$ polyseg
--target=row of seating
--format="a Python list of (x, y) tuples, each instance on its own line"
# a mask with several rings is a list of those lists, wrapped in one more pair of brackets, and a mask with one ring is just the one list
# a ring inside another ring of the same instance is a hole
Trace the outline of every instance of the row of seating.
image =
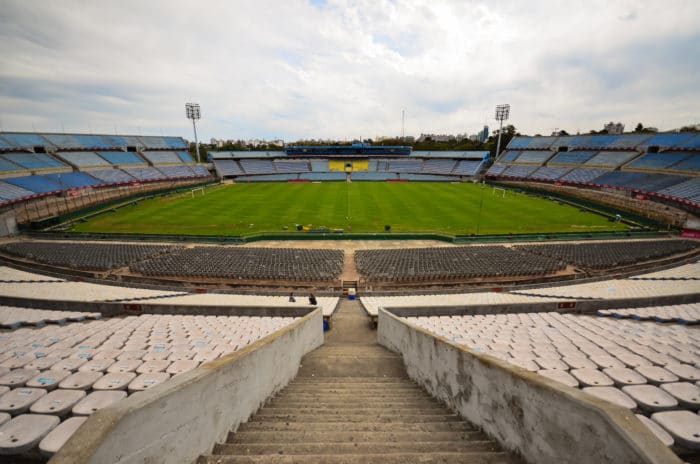
[(660, 133), (658, 134), (632, 134), (610, 135), (541, 136), (532, 137), (524, 136), (514, 137), (506, 147), (511, 150), (542, 150), (546, 149), (557, 150), (564, 148), (570, 150), (600, 149), (617, 150), (644, 150), (652, 146), (667, 149), (691, 149), (700, 148), (700, 135), (696, 133)]
[(131, 147), (157, 149), (186, 149), (187, 145), (181, 137), (105, 135), (71, 134), (43, 133), (22, 133), (0, 132), (0, 149), (11, 150), (43, 148), (50, 148), (67, 150), (74, 149), (109, 149)]
[(4, 306), (0, 306), (0, 327), (8, 329), (13, 329), (25, 325), (41, 326), (48, 323), (63, 324), (69, 322), (82, 321), (87, 318), (94, 319), (100, 319), (102, 314), (95, 312), (61, 311), (30, 309), (18, 307)]
[(636, 320), (650, 320), (658, 322), (675, 322), (677, 323), (691, 325), (700, 323), (700, 305), (696, 304), (689, 304), (685, 305), (663, 306), (655, 306), (640, 308), (616, 309), (598, 310), (597, 315), (603, 317), (612, 317), (620, 319), (630, 318)]
[(409, 322), (478, 352), (485, 353), (568, 386), (581, 389), (585, 392), (631, 410), (652, 421), (663, 429), (663, 439), (669, 447), (673, 443), (695, 450), (700, 449), (700, 416), (696, 413), (700, 408), (700, 332), (681, 326), (665, 326), (650, 322), (621, 321), (587, 316), (565, 315), (557, 313), (523, 313), (496, 315), (423, 317), (405, 318)]
[(151, 259), (132, 264), (130, 270), (149, 276), (190, 276), (214, 278), (280, 280), (330, 280), (338, 278), (342, 270), (344, 254), (342, 250), (265, 248), (257, 248), (201, 247), (182, 249)]
[(567, 243), (536, 245), (515, 245), (515, 249), (543, 256), (555, 258), (577, 266), (589, 269), (598, 269), (618, 267), (669, 256), (690, 251), (698, 247), (698, 243), (690, 240), (645, 240), (643, 241), (627, 241)]
[[(134, 287), (68, 281), (52, 278), (39, 274), (29, 273), (0, 265), (0, 294), (10, 297), (69, 302), (125, 302), (145, 304), (152, 303), (186, 307), (260, 307), (291, 308), (310, 305), (305, 295), (297, 295), (296, 301), (289, 301), (288, 295), (272, 295), (213, 293), (190, 293), (182, 291), (157, 290)], [(331, 316), (337, 307), (340, 298), (333, 296), (316, 296), (317, 305), (322, 311), (324, 316)]]
[(367, 279), (380, 281), (384, 280), (397, 281), (452, 279), (550, 274), (565, 267), (564, 263), (558, 259), (535, 255), (502, 246), (467, 246), (463, 247), (442, 247), (422, 248), (359, 250), (355, 252), (355, 260), (358, 272)]
[(138, 261), (177, 251), (182, 246), (141, 244), (95, 243), (31, 241), (18, 241), (0, 245), (0, 250), (5, 253), (38, 262), (64, 267), (95, 270), (107, 270), (126, 266)]
[(0, 334), (0, 454), (14, 456), (37, 449), (47, 458), (56, 453), (87, 417), (99, 409), (112, 405), (128, 396), (153, 387), (204, 363), (241, 349), (293, 322), (296, 318), (268, 317), (147, 315), (46, 327), (35, 330), (20, 329)]
[(180, 165), (161, 165), (157, 167), (145, 166), (125, 166), (121, 168), (96, 169), (83, 171), (67, 171), (3, 178), (0, 182), (0, 203), (34, 196), (38, 194), (56, 193), (73, 188), (95, 187), (118, 183), (125, 183), (139, 181), (149, 181), (206, 177), (210, 175), (204, 166), (179, 164)]

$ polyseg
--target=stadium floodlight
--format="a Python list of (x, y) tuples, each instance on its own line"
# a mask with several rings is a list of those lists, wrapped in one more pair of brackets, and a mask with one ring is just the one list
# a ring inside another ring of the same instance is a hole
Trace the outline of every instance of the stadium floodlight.
[(495, 156), (497, 160), (500, 153), (501, 137), (502, 135), (503, 121), (508, 119), (509, 115), (510, 108), (510, 104), (502, 104), (496, 106), (495, 114), (495, 118), (500, 124), (499, 129), (499, 133), (497, 143), (497, 148)]
[(197, 134), (196, 127), (196, 120), (201, 119), (201, 115), (200, 106), (198, 103), (186, 103), (185, 107), (186, 111), (186, 117), (192, 120), (195, 140), (197, 162), (201, 162), (199, 150)]

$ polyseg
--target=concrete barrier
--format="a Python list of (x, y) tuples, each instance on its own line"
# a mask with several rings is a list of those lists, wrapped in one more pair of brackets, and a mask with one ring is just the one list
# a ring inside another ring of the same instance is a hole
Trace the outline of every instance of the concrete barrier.
[(193, 463), (199, 455), (210, 452), (215, 443), (223, 441), (230, 430), (235, 430), (262, 406), (269, 397), (286, 386), (296, 375), (303, 355), (323, 344), (322, 313), (318, 308), (287, 327), (240, 350), (143, 392), (135, 394), (111, 407), (98, 411), (89, 418), (51, 460), (50, 464), (105, 463)]
[(380, 308), (378, 326), (378, 342), (390, 350), (401, 353), (409, 376), (431, 394), (466, 419), (480, 427), (506, 448), (520, 454), (527, 462), (540, 464), (585, 463), (647, 464), (656, 463), (682, 464), (681, 460), (661, 443), (630, 411), (504, 362), (496, 358), (467, 349), (412, 325), (386, 310)]

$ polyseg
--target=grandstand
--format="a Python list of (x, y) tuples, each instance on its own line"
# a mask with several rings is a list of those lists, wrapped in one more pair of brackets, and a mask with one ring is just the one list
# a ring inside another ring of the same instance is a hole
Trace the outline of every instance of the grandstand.
[[(597, 135), (554, 137), (515, 137), (487, 172), (486, 177), (493, 179), (534, 181), (576, 185), (591, 188), (611, 188), (674, 201), (682, 205), (700, 206), (697, 201), (700, 192), (692, 188), (693, 180), (700, 175), (700, 135), (693, 133), (666, 133), (657, 135), (639, 134), (624, 134), (619, 136)], [(688, 188), (677, 189), (672, 188), (683, 184)]]
[[(210, 156), (218, 175), (223, 178), (249, 182), (254, 181), (328, 181), (348, 179), (347, 172), (351, 181), (419, 180), (427, 181), (456, 181), (474, 178), (479, 175), (488, 158), (488, 152), (450, 151), (439, 152), (423, 151), (415, 151), (401, 155), (387, 151), (369, 152), (364, 159), (359, 153), (345, 154), (343, 150), (329, 150), (333, 147), (323, 147), (326, 159), (317, 159), (321, 152), (315, 153), (294, 150), (262, 152), (213, 152)], [(304, 157), (304, 153), (309, 153), (309, 157)], [(386, 157), (387, 153), (393, 157)]]
[(181, 180), (207, 179), (211, 177), (207, 169), (197, 164), (185, 150), (187, 146), (184, 139), (177, 137), (134, 136), (0, 132), (0, 175), (2, 179), (0, 189), (5, 193), (0, 196), (0, 206), (43, 196), (60, 194), (69, 190), (90, 188), (95, 189), (111, 187), (135, 181), (158, 182)]

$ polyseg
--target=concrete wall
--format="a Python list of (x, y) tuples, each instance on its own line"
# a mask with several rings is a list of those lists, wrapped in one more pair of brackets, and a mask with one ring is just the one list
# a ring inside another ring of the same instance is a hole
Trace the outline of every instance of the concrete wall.
[(631, 412), (607, 402), (590, 397), (579, 390), (565, 386), (492, 357), (474, 352), (411, 325), (385, 310), (379, 310), (378, 342), (392, 351), (401, 353), (409, 376), (446, 405), (481, 428), (506, 448), (519, 453), (530, 463), (544, 464), (576, 463), (589, 464), (610, 463), (622, 464), (671, 463), (678, 464), (682, 462), (669, 450), (661, 444)]
[(285, 328), (239, 351), (209, 363), (144, 392), (135, 394), (113, 406), (99, 411), (91, 416), (51, 460), (51, 464), (104, 463), (191, 463), (202, 453), (208, 453), (216, 442), (223, 441), (230, 430), (235, 429), (259, 409), (270, 396), (285, 387), (296, 375), (303, 355), (323, 344), (322, 311), (317, 309)]

